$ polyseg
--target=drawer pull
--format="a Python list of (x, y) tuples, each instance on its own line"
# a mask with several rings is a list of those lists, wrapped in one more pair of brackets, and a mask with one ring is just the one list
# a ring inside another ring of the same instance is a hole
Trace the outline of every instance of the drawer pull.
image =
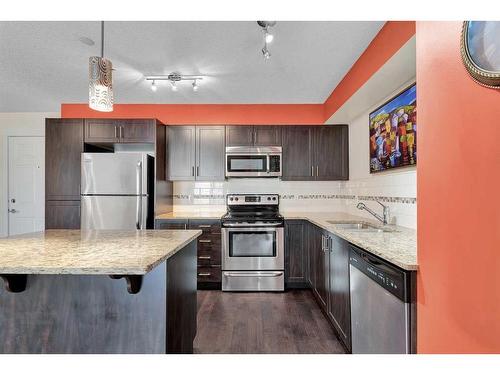
[(198, 273), (198, 276), (211, 276), (211, 273)]
[(207, 259), (207, 260), (211, 259), (211, 256), (200, 256), (197, 258), (202, 259)]
[(200, 243), (210, 243), (213, 241), (209, 240), (199, 240)]
[(198, 225), (199, 228), (211, 228), (211, 225)]

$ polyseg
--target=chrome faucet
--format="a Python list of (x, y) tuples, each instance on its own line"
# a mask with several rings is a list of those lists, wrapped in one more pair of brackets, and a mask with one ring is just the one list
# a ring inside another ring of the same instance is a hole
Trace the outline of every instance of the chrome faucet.
[(380, 201), (376, 200), (374, 200), (378, 203), (383, 207), (383, 214), (382, 216), (376, 213), (368, 207), (363, 203), (361, 202), (357, 204), (357, 208), (361, 210), (365, 210), (368, 212), (384, 224), (388, 224), (389, 216), (389, 207), (383, 204)]

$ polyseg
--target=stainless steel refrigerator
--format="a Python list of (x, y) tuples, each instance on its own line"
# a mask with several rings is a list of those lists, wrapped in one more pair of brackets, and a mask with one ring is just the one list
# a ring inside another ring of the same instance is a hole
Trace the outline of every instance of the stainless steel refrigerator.
[(147, 229), (152, 228), (153, 205), (151, 204), (154, 196), (153, 187), (154, 176), (153, 172), (154, 158), (144, 153), (82, 153), (81, 168), (81, 229)]

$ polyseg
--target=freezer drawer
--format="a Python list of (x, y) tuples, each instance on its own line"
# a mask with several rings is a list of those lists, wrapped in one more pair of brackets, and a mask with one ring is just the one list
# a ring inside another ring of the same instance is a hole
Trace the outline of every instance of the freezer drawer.
[(108, 230), (131, 229), (146, 229), (148, 210), (148, 196), (82, 196), (81, 203), (81, 229), (95, 229)]
[(147, 182), (148, 170), (148, 155), (141, 153), (82, 153), (81, 184), (82, 195), (137, 195), (148, 194), (148, 186)]

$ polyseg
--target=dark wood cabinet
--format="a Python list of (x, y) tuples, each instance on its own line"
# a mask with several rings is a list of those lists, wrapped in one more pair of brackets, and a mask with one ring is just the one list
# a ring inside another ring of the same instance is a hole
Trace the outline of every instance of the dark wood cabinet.
[(119, 120), (119, 124), (117, 124), (121, 127), (120, 134), (120, 143), (153, 143), (155, 140), (155, 129), (156, 121), (151, 119), (127, 119), (125, 120)]
[(45, 190), (46, 200), (80, 200), (81, 160), (81, 154), (83, 151), (83, 119), (46, 119), (45, 154)]
[(259, 126), (254, 126), (243, 125), (239, 126), (226, 126), (226, 146), (279, 146), (282, 144), (281, 135), (281, 126), (269, 126), (265, 125)]
[(92, 144), (136, 143), (153, 143), (155, 139), (156, 120), (152, 119), (85, 119), (85, 142)]
[(104, 143), (119, 143), (120, 139), (120, 132), (119, 121), (112, 119), (85, 119), (85, 142), (90, 143), (95, 143), (99, 144)]
[(350, 296), (349, 259), (349, 243), (346, 241), (334, 235), (329, 235), (329, 271), (328, 316), (336, 329), (345, 345), (350, 349), (351, 344)]
[(347, 180), (349, 176), (348, 156), (349, 152), (348, 147), (348, 129), (347, 125), (332, 125), (318, 127), (313, 130), (313, 151), (314, 155), (313, 159), (314, 169), (314, 176), (315, 180)]
[(312, 168), (313, 164), (312, 159), (311, 132), (311, 127), (305, 126), (287, 126), (283, 128), (282, 141), (282, 180), (297, 181), (301, 181), (314, 180)]
[(188, 228), (188, 220), (186, 219), (157, 219), (155, 222), (155, 229), (163, 229), (180, 230), (178, 229), (184, 230)]
[(282, 146), (282, 137), (281, 126), (254, 126), (254, 146)]
[(225, 176), (224, 168), (225, 138), (225, 126), (171, 126), (169, 130), (169, 179), (173, 181), (178, 180), (188, 180), (213, 181), (224, 180)]
[(225, 141), (224, 143), (225, 130), (225, 126), (196, 126), (196, 180), (203, 181), (219, 181), (225, 179), (224, 157), (225, 153)]
[(221, 260), (222, 255), (221, 240), (221, 222), (217, 219), (157, 219), (155, 223), (155, 229), (191, 229), (202, 230), (202, 234), (197, 240), (197, 265), (198, 269), (197, 273), (198, 289), (221, 289)]
[(302, 288), (307, 287), (307, 256), (308, 228), (307, 223), (301, 220), (287, 220), (285, 224), (285, 283), (287, 288)]
[(196, 148), (196, 144), (195, 140), (196, 136), (196, 126), (170, 126), (169, 131), (168, 147), (169, 153), (168, 161), (169, 169), (169, 180), (195, 180)]
[(253, 146), (254, 142), (254, 126), (226, 126), (226, 146)]
[(45, 154), (45, 229), (80, 229), (81, 160), (81, 155), (83, 151), (84, 125), (84, 119), (46, 119)]
[(45, 208), (45, 229), (80, 229), (80, 200), (76, 201), (46, 201)]
[(283, 180), (347, 180), (349, 175), (348, 160), (348, 129), (347, 125), (331, 125), (327, 126), (288, 126), (283, 128), (283, 133), (282, 137), (283, 141)]

